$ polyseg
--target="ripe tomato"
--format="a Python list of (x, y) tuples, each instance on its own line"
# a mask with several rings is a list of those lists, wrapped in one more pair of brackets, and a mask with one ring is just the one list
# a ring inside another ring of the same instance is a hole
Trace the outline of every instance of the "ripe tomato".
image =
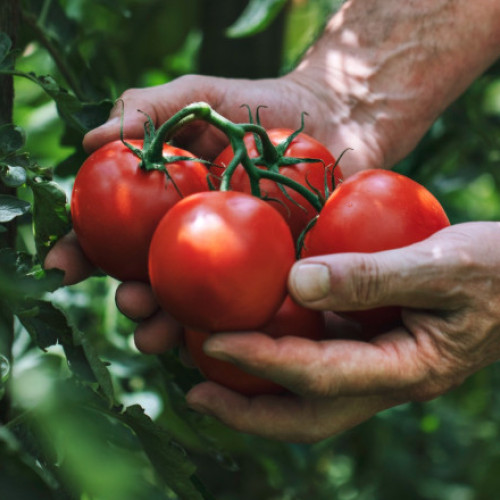
[[(207, 356), (203, 351), (203, 344), (210, 334), (205, 332), (185, 328), (185, 338), (186, 346), (196, 365), (206, 378), (248, 396), (263, 394), (277, 394), (286, 391), (283, 387), (269, 380), (247, 373), (231, 363)], [(271, 321), (258, 330), (274, 338), (289, 336), (305, 337), (314, 340), (320, 340), (325, 338), (325, 321), (322, 313), (301, 307), (289, 295)]]
[(192, 195), (177, 203), (163, 218), (155, 231), (151, 244), (149, 258), (149, 270), (152, 287), (160, 305), (182, 324), (198, 329), (210, 331), (236, 330), (257, 328), (269, 321), (283, 301), (286, 291), (287, 275), (294, 261), (294, 246), (290, 230), (278, 212), (268, 204), (256, 197), (244, 193), (212, 191)]
[[(148, 281), (147, 261), (150, 240), (157, 225), (163, 215), (176, 203), (184, 196), (209, 189), (206, 177), (208, 173), (204, 165), (195, 161), (179, 161), (165, 166), (174, 183), (161, 170), (147, 171), (139, 168), (139, 159), (122, 141), (118, 140), (107, 144), (90, 155), (80, 168), (74, 183), (71, 205), (71, 211), (74, 228), (83, 251), (92, 263), (106, 273), (122, 281), (129, 280)], [(164, 156), (194, 156), (186, 151), (165, 144), (163, 150)], [(127, 141), (139, 149), (142, 145), (142, 141), (132, 140)]]
[[(377, 169), (360, 172), (350, 177), (335, 190), (325, 204), (315, 224), (306, 235), (301, 257), (305, 257), (344, 252), (374, 252), (403, 247), (424, 239), (441, 229), (449, 225), (449, 221), (441, 205), (427, 189), (409, 178), (395, 172)], [(398, 322), (401, 310), (396, 307), (346, 313), (341, 313), (379, 331), (378, 327)]]
[[(335, 159), (326, 147), (312, 137), (304, 133), (300, 133), (291, 143), (285, 152), (284, 157), (309, 158), (319, 159), (323, 162), (301, 162), (280, 167), (280, 173), (290, 178), (311, 190), (311, 186), (323, 194), (325, 193), (325, 179), (330, 193), (333, 189), (332, 180), (332, 170), (335, 163)], [(282, 214), (291, 229), (295, 241), (310, 221), (318, 213), (311, 204), (301, 195), (289, 187), (284, 187), (288, 197), (283, 192), (275, 181), (265, 179), (261, 179), (260, 184), (262, 195), (267, 197), (274, 208)], [(247, 173), (240, 164), (231, 178), (231, 186), (233, 190), (250, 193), (251, 189)], [(232, 147), (228, 146), (214, 161), (215, 166), (210, 169), (215, 176), (221, 176), (225, 168), (231, 161), (234, 155)], [(274, 145), (278, 145), (293, 133), (293, 130), (279, 128), (268, 130), (269, 138)], [(259, 154), (253, 133), (249, 133), (245, 136), (244, 141), (250, 158), (257, 158)], [(335, 185), (341, 180), (342, 174), (338, 165), (333, 172)]]

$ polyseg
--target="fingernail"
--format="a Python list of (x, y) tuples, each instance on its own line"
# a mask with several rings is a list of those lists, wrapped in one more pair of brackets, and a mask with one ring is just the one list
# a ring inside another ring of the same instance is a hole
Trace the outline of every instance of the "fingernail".
[(208, 339), (204, 342), (203, 349), (204, 353), (211, 357), (221, 360), (230, 362), (234, 360), (227, 354), (224, 350), (224, 342), (214, 336), (213, 336)]
[(330, 276), (328, 268), (324, 265), (320, 264), (304, 264), (295, 264), (292, 270), (290, 280), (295, 295), (302, 300), (306, 302), (312, 302), (320, 300), (326, 297), (330, 290)]

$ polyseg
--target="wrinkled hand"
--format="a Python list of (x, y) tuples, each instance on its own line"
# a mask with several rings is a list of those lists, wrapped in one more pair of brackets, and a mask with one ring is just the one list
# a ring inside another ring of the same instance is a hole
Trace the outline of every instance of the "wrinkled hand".
[(214, 335), (204, 344), (205, 352), (214, 357), (230, 361), (250, 372), (269, 378), (293, 391), (291, 396), (262, 396), (248, 399), (208, 381), (197, 386), (187, 394), (188, 403), (197, 410), (213, 415), (233, 428), (267, 437), (292, 441), (315, 441), (338, 433), (368, 419), (379, 411), (405, 402), (430, 400), (461, 384), (466, 377), (499, 359), (500, 352), (500, 223), (469, 223), (446, 228), (428, 239), (406, 248), (371, 254), (342, 254), (304, 259), (295, 265), (290, 275), (289, 286), (292, 295), (305, 306), (316, 309), (343, 311), (397, 304), (403, 306), (402, 326), (379, 336), (368, 343), (350, 340), (329, 340), (317, 342), (291, 337), (272, 339), (259, 333)]

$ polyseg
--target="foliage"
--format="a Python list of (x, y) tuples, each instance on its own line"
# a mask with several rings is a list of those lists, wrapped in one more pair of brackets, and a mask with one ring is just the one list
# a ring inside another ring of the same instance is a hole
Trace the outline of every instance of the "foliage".
[[(181, 365), (175, 352), (156, 357), (138, 354), (131, 341), (132, 323), (117, 313), (114, 303), (115, 280), (98, 275), (77, 286), (60, 288), (60, 273), (43, 271), (41, 264), (52, 243), (69, 229), (67, 194), (84, 154), (80, 144), (84, 132), (105, 120), (113, 100), (128, 87), (156, 84), (198, 69), (196, 54), (205, 41), (199, 1), (163, 0), (24, 0), (16, 51), (6, 35), (0, 34), (0, 72), (14, 75), (16, 90), (14, 123), (0, 126), (0, 214), (0, 236), (17, 232), (17, 241), (0, 247), (0, 492), (5, 500), (43, 499), (263, 499), (282, 500), (307, 498), (348, 500), (437, 499), (479, 500), (494, 498), (498, 489), (500, 414), (500, 370), (495, 364), (472, 377), (459, 389), (430, 403), (405, 405), (383, 413), (343, 435), (312, 446), (277, 443), (237, 433), (186, 409), (183, 393), (199, 380), (198, 373)], [(397, 167), (432, 190), (444, 205), (453, 222), (500, 219), (500, 63), (478, 80), (436, 123), (416, 150)], [(290, 67), (316, 33), (304, 29), (304, 23), (319, 29), (325, 18), (325, 7), (337, 2), (310, 0), (288, 4), (282, 67)], [(253, 2), (251, 6), (268, 8), (258, 23), (244, 17), (236, 24), (253, 34), (259, 26), (271, 30), (277, 2)]]

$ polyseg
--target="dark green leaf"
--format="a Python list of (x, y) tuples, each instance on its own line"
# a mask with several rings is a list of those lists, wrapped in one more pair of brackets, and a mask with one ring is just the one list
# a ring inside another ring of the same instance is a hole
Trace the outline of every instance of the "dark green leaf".
[(73, 329), (64, 313), (50, 302), (39, 300), (27, 300), (17, 306), (14, 311), (21, 323), (26, 329), (38, 347), (45, 349), (50, 346), (58, 344), (62, 345), (66, 355), (71, 370), (81, 378), (93, 382), (97, 381), (109, 400), (114, 401), (112, 382), (107, 368), (97, 355), (93, 348), (79, 332)]
[(6, 387), (6, 383), (9, 378), (11, 370), (11, 365), (9, 360), (6, 356), (1, 353), (4, 349), (1, 346), (5, 343), (5, 339), (2, 339), (3, 332), (4, 331), (0, 332), (0, 401), (4, 397)]
[(134, 430), (151, 462), (159, 475), (172, 490), (179, 494), (180, 498), (186, 499), (201, 500), (208, 497), (204, 495), (194, 479), (195, 465), (191, 462), (182, 448), (173, 441), (170, 433), (165, 429), (154, 423), (144, 412), (140, 406), (135, 405), (128, 408), (122, 415), (121, 419)]
[(51, 246), (61, 237), (68, 232), (70, 228), (70, 224), (66, 208), (66, 194), (55, 182), (47, 181), (32, 184), (32, 189), (34, 198), (33, 205), (33, 217), (35, 241), (40, 260), (43, 260)]
[(63, 313), (52, 304), (48, 302), (40, 300), (28, 300), (16, 307), (14, 312), (31, 336), (36, 345), (42, 349), (58, 344), (67, 345), (73, 344), (73, 334)]
[(233, 38), (237, 38), (249, 36), (256, 34), (266, 29), (272, 22), (286, 4), (287, 0), (250, 0), (244, 11), (241, 15), (226, 31), (226, 36)]
[(10, 195), (6, 195), (0, 194), (0, 223), (5, 223), (10, 221), (17, 217), (29, 212), (31, 205), (27, 202)]
[(30, 255), (7, 248), (0, 249), (0, 293), (12, 301), (20, 300), (26, 297), (37, 297), (54, 290), (60, 287), (63, 275), (62, 271), (53, 269), (44, 271), (38, 266), (33, 266), (33, 259)]
[(8, 72), (14, 69), (15, 62), (17, 51), (12, 50), (12, 42), (9, 36), (5, 32), (0, 32), (0, 71), (5, 70)]
[(79, 369), (80, 366), (85, 369), (89, 366), (104, 395), (105, 395), (109, 403), (115, 404), (114, 390), (112, 380), (106, 364), (101, 360), (95, 347), (86, 335), (80, 332), (76, 332), (83, 351), (78, 351), (78, 354), (84, 354), (84, 358), (79, 359), (74, 355), (70, 361), (68, 354), (68, 360), (72, 369), (76, 373), (82, 373), (82, 369)]
[(25, 142), (25, 138), (23, 130), (19, 127), (15, 126), (12, 124), (6, 124), (1, 126), (0, 127), (0, 155), (5, 156), (16, 151), (20, 149), (24, 146)]
[(23, 167), (17, 166), (4, 165), (2, 168), (0, 165), (0, 178), (5, 186), (13, 188), (19, 187), (25, 183), (27, 178), (26, 170)]
[(113, 101), (109, 100), (104, 100), (96, 103), (83, 103), (80, 109), (74, 113), (74, 117), (80, 125), (81, 129), (86, 132), (102, 124), (106, 121), (113, 106)]
[(5, 33), (4, 32), (0, 32), (0, 67), (4, 61), (11, 50), (12, 44), (10, 37)]
[(49, 485), (44, 482), (40, 473), (41, 469), (40, 464), (37, 464), (35, 459), (22, 449), (16, 439), (5, 426), (0, 426), (0, 462), (2, 465), (0, 468), (0, 490), (2, 493), (2, 498), (8, 499), (25, 500), (52, 500), (55, 498)]
[(23, 4), (27, 16), (36, 21), (38, 26), (44, 33), (48, 37), (59, 45), (67, 50), (70, 45), (75, 43), (77, 32), (77, 24), (74, 20), (70, 19), (59, 1), (26, 0)]

